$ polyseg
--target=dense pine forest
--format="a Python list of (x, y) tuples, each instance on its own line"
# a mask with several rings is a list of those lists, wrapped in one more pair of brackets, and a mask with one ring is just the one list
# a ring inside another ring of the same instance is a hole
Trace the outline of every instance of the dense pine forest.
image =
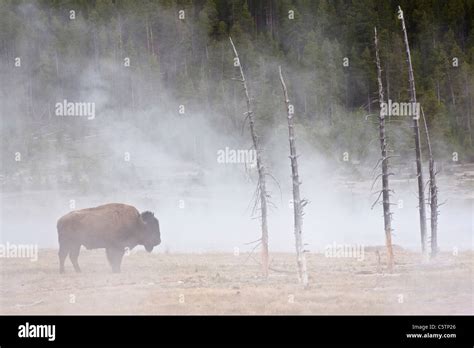
[[(408, 101), (408, 75), (402, 34), (397, 14), (398, 4), (403, 8), (410, 42), (418, 96), (427, 119), (438, 163), (451, 162), (454, 152), (459, 163), (474, 161), (472, 95), (474, 91), (474, 4), (472, 0), (432, 1), (389, 1), (367, 0), (350, 1), (268, 0), (124, 1), (120, 0), (72, 1), (49, 0), (33, 1), (0, 0), (0, 88), (3, 174), (15, 172), (13, 154), (20, 152), (31, 160), (28, 171), (36, 172), (46, 170), (41, 164), (50, 157), (68, 153), (67, 159), (55, 165), (76, 166), (76, 171), (98, 169), (100, 153), (96, 145), (90, 146), (89, 163), (79, 161), (73, 165), (75, 151), (79, 152), (74, 142), (94, 136), (96, 130), (112, 123), (133, 126), (146, 139), (156, 144), (164, 131), (168, 136), (168, 146), (176, 148), (180, 138), (180, 127), (188, 129), (204, 123), (215, 132), (236, 139), (242, 137), (244, 102), (240, 86), (232, 79), (237, 77), (228, 36), (233, 38), (244, 66), (255, 106), (255, 117), (264, 145), (271, 146), (276, 131), (285, 125), (277, 66), (282, 66), (287, 76), (300, 136), (326, 157), (338, 162), (344, 151), (351, 150), (352, 158), (363, 163), (377, 147), (369, 144), (377, 129), (369, 117), (378, 114), (376, 67), (374, 62), (373, 29), (378, 28), (381, 63), (387, 100)], [(96, 102), (96, 122), (66, 122), (54, 116), (56, 102), (82, 100)], [(402, 118), (389, 121), (389, 142), (397, 154), (406, 154), (401, 162), (411, 164), (413, 160), (410, 123)], [(184, 158), (201, 158), (183, 147), (179, 154)], [(193, 146), (205, 141), (205, 135), (195, 138)], [(209, 155), (215, 161), (215, 151)]]

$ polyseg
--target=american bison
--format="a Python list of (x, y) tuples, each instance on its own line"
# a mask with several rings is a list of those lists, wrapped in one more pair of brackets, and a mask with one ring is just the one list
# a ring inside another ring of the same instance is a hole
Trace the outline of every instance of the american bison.
[(107, 257), (114, 273), (120, 272), (121, 262), (126, 248), (131, 249), (138, 245), (143, 245), (148, 252), (161, 243), (159, 222), (152, 212), (146, 211), (140, 214), (135, 207), (124, 204), (113, 203), (91, 208), (73, 211), (60, 218), (57, 223), (59, 246), (60, 273), (64, 273), (64, 263), (68, 254), (76, 272), (81, 272), (78, 261), (81, 245), (89, 249), (105, 248)]

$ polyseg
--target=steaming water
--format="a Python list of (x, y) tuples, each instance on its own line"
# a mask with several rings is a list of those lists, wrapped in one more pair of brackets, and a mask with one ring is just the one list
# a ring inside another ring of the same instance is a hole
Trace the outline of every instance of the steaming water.
[[(80, 195), (65, 191), (37, 191), (2, 193), (1, 243), (37, 244), (41, 247), (57, 247), (56, 220), (69, 211), (69, 200), (74, 198), (77, 209), (93, 206), (109, 202), (122, 202), (135, 205), (140, 211), (152, 209), (160, 220), (163, 242), (157, 251), (186, 252), (225, 251), (232, 252), (238, 247), (241, 252), (251, 250), (254, 245), (244, 245), (259, 238), (259, 219), (251, 214), (252, 207), (251, 200), (254, 184), (247, 182), (239, 185), (235, 183), (225, 185), (217, 184), (211, 189), (205, 189), (201, 186), (190, 186), (184, 193), (181, 188), (169, 186), (167, 190), (121, 191), (111, 194)], [(313, 187), (306, 189), (303, 183), (302, 192), (311, 203), (305, 208), (304, 227), (304, 240), (310, 251), (321, 251), (326, 245), (334, 243), (341, 244), (384, 245), (382, 209), (379, 204), (371, 210), (370, 206), (375, 199), (374, 195), (358, 193), (345, 188), (335, 190), (339, 186)], [(444, 251), (455, 247), (460, 250), (472, 248), (472, 199), (451, 197), (446, 204), (442, 206), (439, 221), (439, 245)], [(270, 247), (272, 251), (294, 251), (293, 212), (290, 204), (291, 196), (287, 193), (281, 196), (277, 191), (271, 200), (276, 204), (270, 211), (269, 222)], [(417, 201), (413, 192), (399, 193), (397, 189), (394, 201), (403, 196), (403, 207), (393, 206), (394, 243), (415, 250), (419, 249), (420, 241), (418, 221)], [(408, 184), (414, 187), (416, 182)]]

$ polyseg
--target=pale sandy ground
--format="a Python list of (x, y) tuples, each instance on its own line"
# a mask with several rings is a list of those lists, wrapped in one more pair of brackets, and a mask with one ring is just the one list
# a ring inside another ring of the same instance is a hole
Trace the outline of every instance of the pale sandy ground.
[(261, 277), (260, 268), (256, 261), (245, 254), (237, 256), (230, 254), (149, 254), (141, 251), (125, 256), (121, 274), (112, 274), (103, 250), (89, 251), (83, 249), (79, 259), (83, 272), (79, 274), (74, 273), (71, 264), (67, 260), (67, 273), (63, 275), (58, 274), (57, 250), (40, 250), (38, 262), (32, 262), (26, 259), (0, 258), (0, 314), (7, 314), (473, 314), (473, 252), (461, 252), (456, 256), (450, 253), (442, 253), (436, 262), (423, 264), (419, 253), (396, 250), (396, 267), (393, 274), (385, 274), (379, 266), (373, 249), (368, 250), (363, 261), (345, 258), (327, 258), (322, 254), (308, 254), (308, 264), (311, 286), (305, 291), (296, 282), (294, 255), (279, 253), (271, 255), (273, 270), (267, 280)]

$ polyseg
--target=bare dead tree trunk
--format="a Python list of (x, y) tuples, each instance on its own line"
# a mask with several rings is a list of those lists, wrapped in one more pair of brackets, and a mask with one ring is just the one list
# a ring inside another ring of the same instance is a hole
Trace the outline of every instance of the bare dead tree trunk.
[(368, 113), (371, 114), (371, 100), (370, 95), (371, 97), (370, 88), (370, 81), (367, 82), (368, 86), (367, 94), (368, 108)]
[(472, 132), (471, 118), (472, 102), (472, 97), (470, 91), (470, 83), (466, 72), (464, 75), (464, 81), (465, 95), (467, 99), (467, 107), (468, 105), (467, 112), (467, 124), (466, 122), (469, 138), (469, 143), (471, 146), (473, 145)]
[(118, 29), (118, 38), (119, 42), (118, 43), (120, 55), (120, 59), (123, 59), (123, 47), (122, 30), (122, 22), (120, 14), (118, 16), (117, 31)]
[(308, 286), (308, 279), (306, 261), (305, 252), (303, 248), (302, 233), (302, 226), (303, 208), (307, 203), (307, 201), (301, 199), (299, 186), (301, 185), (299, 178), (294, 129), (293, 115), (294, 111), (289, 99), (286, 86), (282, 75), (281, 66), (279, 68), (279, 75), (284, 95), (287, 113), (290, 154), (290, 159), (292, 174), (293, 197), (294, 219), (294, 227), (298, 274), (300, 283), (302, 283), (305, 288)]
[(259, 141), (258, 136), (255, 130), (255, 123), (253, 111), (251, 105), (251, 100), (242, 66), (235, 46), (230, 36), (229, 39), (231, 43), (240, 72), (241, 77), (240, 81), (243, 87), (246, 99), (247, 110), (246, 115), (248, 119), (250, 132), (254, 148), (256, 152), (256, 157), (258, 176), (258, 188), (260, 201), (261, 219), (261, 228), (262, 232), (261, 239), (262, 248), (261, 252), (262, 260), (262, 268), (264, 276), (267, 277), (269, 268), (268, 243), (267, 205), (266, 178), (265, 179), (266, 174), (264, 164), (263, 166), (262, 153)]
[[(424, 192), (424, 187), (422, 163), (419, 123), (419, 115), (415, 115), (413, 118), (413, 124), (415, 143), (416, 165), (417, 169), (418, 191), (420, 226), (422, 252), (425, 257), (427, 257), (426, 220), (425, 197)], [(414, 76), (409, 45), (403, 13), (399, 5), (399, 8), (398, 14), (402, 24), (402, 28), (406, 50), (409, 77), (410, 97), (410, 101), (416, 105), (416, 93)]]
[(374, 38), (376, 59), (377, 73), (378, 87), (380, 111), (379, 114), (379, 133), (381, 152), (382, 183), (382, 192), (385, 234), (388, 260), (388, 268), (390, 272), (393, 270), (393, 264), (394, 260), (392, 242), (391, 214), (390, 209), (390, 198), (388, 164), (387, 147), (385, 131), (385, 116), (382, 111), (383, 110), (382, 106), (384, 102), (384, 93), (382, 81), (382, 72), (379, 55), (377, 32), (376, 28), (374, 28)]
[(455, 108), (456, 104), (456, 100), (452, 82), (451, 75), (449, 71), (449, 67), (450, 66), (446, 67), (446, 71), (448, 78), (449, 86), (451, 95), (452, 103)]
[(149, 28), (150, 38), (150, 48), (152, 57), (154, 58), (155, 56), (154, 42), (153, 35), (153, 26), (154, 25), (150, 24), (150, 30)]
[(421, 109), (426, 135), (428, 148), (429, 158), (429, 173), (430, 177), (429, 181), (430, 193), (430, 209), (431, 245), (431, 256), (432, 258), (436, 257), (438, 251), (437, 238), (438, 214), (439, 216), (438, 207), (438, 188), (436, 182), (436, 174), (435, 163), (433, 158), (431, 145), (429, 133), (425, 116), (422, 107)]
[(147, 52), (150, 53), (151, 47), (150, 42), (150, 38), (148, 22), (148, 18), (147, 16), (145, 22), (146, 30), (147, 46)]
[(437, 101), (439, 105), (441, 101), (440, 96), (440, 84), (438, 79), (436, 83), (437, 89)]

